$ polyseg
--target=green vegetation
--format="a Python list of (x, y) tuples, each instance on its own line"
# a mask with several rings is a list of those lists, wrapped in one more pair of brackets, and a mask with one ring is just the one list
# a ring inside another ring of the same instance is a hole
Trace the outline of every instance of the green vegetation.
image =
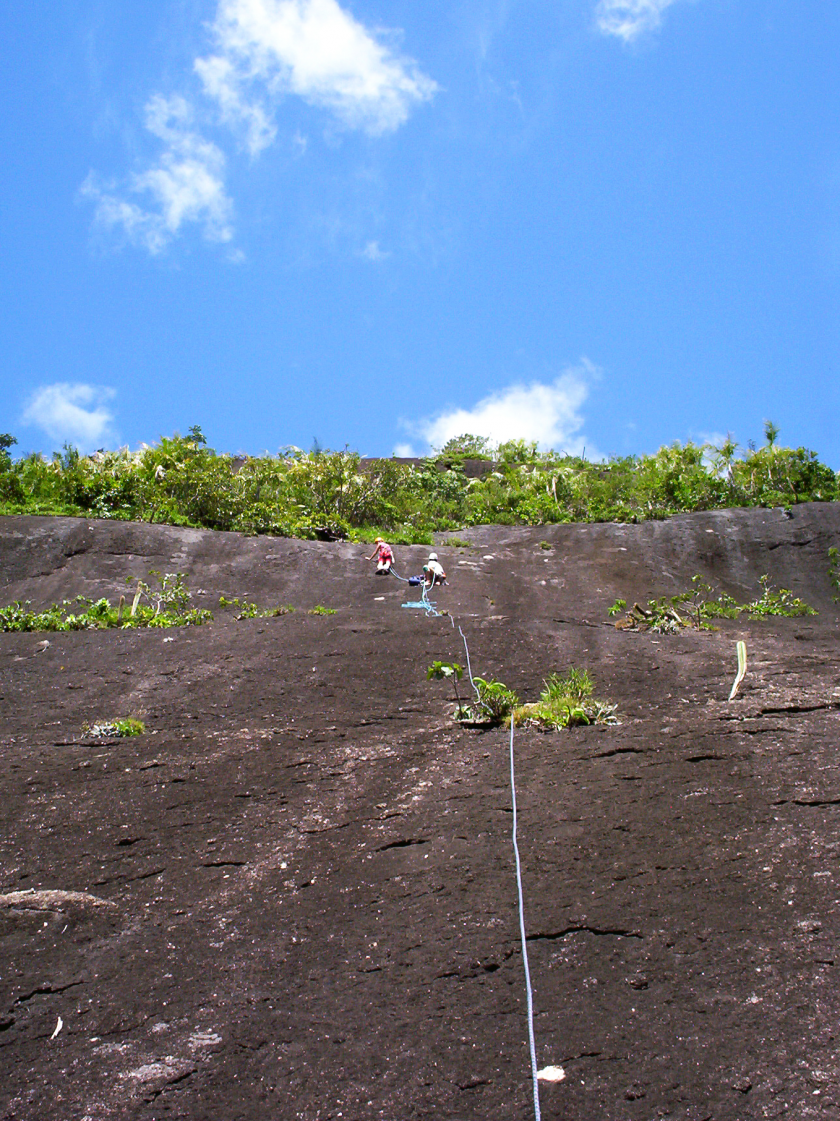
[(460, 696), (457, 683), (463, 678), (463, 667), (457, 663), (448, 663), (440, 661), (434, 661), (427, 671), (427, 680), (439, 680), (448, 679), (452, 680), (456, 702), (455, 719), (462, 719), (469, 711), (463, 703)]
[(538, 726), (554, 730), (579, 725), (617, 723), (614, 706), (592, 699), (593, 684), (587, 671), (571, 668), (567, 676), (552, 673), (544, 682), (544, 688), (538, 702), (522, 704), (515, 692), (496, 679), (473, 678), (472, 683), (476, 693), (476, 700), (468, 705), (462, 701), (457, 685), (464, 675), (460, 664), (436, 661), (427, 669), (427, 680), (452, 679), (456, 699), (455, 720), (464, 723), (494, 727), (513, 722), (515, 726)]
[(594, 724), (617, 724), (616, 706), (593, 699), (594, 685), (587, 671), (572, 667), (565, 677), (555, 673), (549, 676), (544, 682), (544, 688), (538, 702), (517, 706), (512, 715), (515, 725), (536, 725), (555, 730), (569, 727)]
[(518, 702), (516, 694), (502, 683), (494, 679), (472, 678), (472, 684), (476, 694), (476, 700), (468, 706), (460, 696), (457, 684), (463, 677), (463, 667), (457, 663), (435, 661), (427, 668), (427, 680), (452, 680), (456, 702), (454, 718), (461, 722), (494, 726), (499, 724), (511, 714)]
[(241, 601), (237, 598), (229, 599), (221, 594), (219, 602), (220, 608), (233, 607), (238, 609), (235, 618), (241, 620), (255, 618), (277, 617), (294, 612), (294, 607), (287, 605), (280, 605), (270, 608), (263, 608), (252, 602), (245, 600)]
[[(380, 533), (394, 543), (432, 543), (434, 534), (478, 524), (539, 525), (576, 521), (640, 521), (688, 511), (737, 506), (790, 506), (801, 501), (828, 501), (838, 498), (836, 475), (811, 450), (779, 447), (776, 427), (767, 421), (764, 446), (741, 451), (731, 436), (718, 447), (676, 443), (651, 455), (623, 457), (593, 464), (581, 457), (537, 450), (537, 444), (513, 440), (495, 447), (485, 438), (465, 435), (450, 442), (435, 455), (414, 463), (389, 459), (362, 462), (356, 452), (284, 449), (277, 454), (237, 460), (212, 450), (198, 426), (133, 453), (125, 449), (83, 456), (69, 444), (50, 459), (32, 453), (13, 460), (9, 450), (17, 443), (11, 434), (0, 434), (0, 514), (45, 514), (126, 519), (307, 538), (369, 540)], [(465, 463), (483, 460), (480, 477), (467, 477)], [(469, 542), (450, 537), (453, 547), (466, 547)]]
[(0, 608), (0, 630), (10, 632), (93, 630), (115, 628), (162, 628), (202, 624), (213, 619), (212, 612), (191, 607), (191, 596), (183, 573), (151, 573), (156, 578), (158, 586), (153, 588), (143, 580), (138, 580), (132, 604), (127, 612), (125, 597), (121, 597), (117, 606), (113, 606), (106, 597), (95, 601), (80, 595), (72, 600), (65, 600), (39, 611), (32, 611), (30, 601), (17, 601)]
[(828, 549), (829, 563), (829, 576), (834, 592), (832, 598), (835, 603), (840, 603), (840, 552), (835, 546)]
[(142, 580), (138, 580), (132, 605), (127, 619), (121, 619), (122, 599), (118, 609), (116, 622), (107, 625), (140, 626), (168, 626), (197, 625), (212, 620), (212, 613), (207, 610), (191, 608), (191, 594), (186, 584), (185, 573), (160, 573), (151, 569), (150, 574), (158, 583), (154, 588)]
[[(94, 601), (81, 595), (38, 611), (32, 610), (30, 601), (16, 601), (0, 608), (0, 632), (69, 631), (120, 628), (163, 628), (203, 624), (214, 619), (211, 611), (192, 607), (192, 598), (183, 573), (152, 573), (157, 583), (153, 586), (141, 579), (137, 580), (133, 598), (129, 605), (123, 595), (115, 607), (104, 597)], [(294, 607), (286, 605), (265, 608), (245, 599), (222, 597), (218, 600), (221, 608), (235, 608), (237, 620), (283, 616), (294, 612)], [(335, 615), (335, 609), (317, 605), (307, 613), (314, 615)], [(128, 584), (136, 584), (132, 577)]]
[(85, 735), (93, 737), (116, 737), (120, 738), (140, 735), (145, 732), (145, 725), (140, 719), (128, 717), (105, 721), (98, 721), (91, 725), (85, 725), (82, 730)]
[(476, 713), (477, 718), (493, 725), (501, 724), (509, 718), (519, 703), (519, 699), (515, 692), (498, 680), (475, 677), (473, 680), (478, 694), (477, 698)]
[[(693, 589), (673, 596), (664, 596), (648, 601), (646, 607), (637, 603), (614, 624), (618, 628), (674, 634), (686, 628), (705, 630), (714, 629), (713, 618), (736, 618), (743, 614), (754, 620), (769, 616), (797, 617), (818, 614), (815, 610), (788, 589), (771, 587), (767, 574), (759, 578), (761, 593), (754, 601), (739, 604), (734, 598), (724, 593), (715, 596), (712, 587), (696, 574), (692, 579)], [(626, 608), (626, 601), (619, 599), (607, 610), (610, 617), (619, 614)]]
[(747, 612), (750, 618), (754, 619), (766, 616), (780, 616), (791, 617), (816, 615), (817, 611), (799, 598), (794, 596), (790, 590), (783, 588), (775, 589), (770, 586), (768, 576), (763, 574), (759, 581), (762, 587), (762, 595), (757, 599), (736, 609)]

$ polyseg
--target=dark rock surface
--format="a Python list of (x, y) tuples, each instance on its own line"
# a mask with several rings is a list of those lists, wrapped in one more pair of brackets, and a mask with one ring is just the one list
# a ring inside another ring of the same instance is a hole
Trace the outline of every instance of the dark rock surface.
[[(808, 504), (792, 511), (722, 511), (636, 526), (599, 525), (465, 530), (471, 549), (437, 548), (452, 581), (434, 597), (450, 617), (401, 608), (417, 591), (373, 574), (362, 547), (72, 519), (0, 518), (0, 602), (29, 598), (38, 606), (80, 594), (116, 598), (151, 569), (187, 572), (199, 606), (216, 607), (220, 594), (298, 608), (285, 617), (236, 621), (228, 615), (198, 629), (66, 633), (0, 635), (0, 1116), (8, 1121), (211, 1119), (215, 1121), (510, 1121), (534, 1116), (513, 854), (507, 734), (454, 727), (447, 684), (424, 678), (432, 659), (464, 660), (456, 620), (468, 638), (473, 672), (497, 676), (531, 699), (549, 671), (588, 666), (600, 695), (619, 704), (622, 726), (515, 734), (519, 824), (538, 1066), (562, 1066), (566, 1080), (539, 1084), (545, 1121), (741, 1121), (840, 1117), (838, 950), (840, 870), (840, 667), (827, 550), (840, 539), (840, 508)], [(724, 622), (719, 632), (669, 636), (618, 631), (606, 622), (608, 605), (684, 590), (698, 572), (741, 600), (754, 597), (763, 572), (819, 609), (817, 618)], [(86, 740), (83, 725), (126, 714), (143, 718), (148, 732), (133, 739)], [(737, 638), (746, 640), (750, 667), (739, 696), (729, 704)], [(398, 571), (419, 572), (426, 550), (399, 548)], [(306, 614), (316, 603), (338, 610), (332, 617)]]

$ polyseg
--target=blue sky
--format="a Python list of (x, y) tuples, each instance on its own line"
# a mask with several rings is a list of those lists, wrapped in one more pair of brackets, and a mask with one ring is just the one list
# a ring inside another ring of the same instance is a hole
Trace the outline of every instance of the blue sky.
[(173, 0), (54, 0), (49, 4), (5, 4), (0, 11), (2, 304), (0, 429), (18, 437), (18, 451), (131, 446), (199, 424), (216, 450), (257, 454), (290, 445), (352, 448), (369, 455), (422, 453), (461, 432), (528, 440), (593, 457), (645, 452), (676, 440), (761, 440), (765, 417), (781, 427), (780, 443), (810, 447), (839, 469), (837, 360), (840, 349), (840, 5), (819, 0)]

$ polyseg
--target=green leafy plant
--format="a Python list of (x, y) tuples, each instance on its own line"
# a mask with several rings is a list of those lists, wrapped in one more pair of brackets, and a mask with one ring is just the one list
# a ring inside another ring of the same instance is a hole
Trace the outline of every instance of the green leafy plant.
[(0, 630), (24, 632), (39, 631), (63, 631), (104, 628), (117, 625), (117, 613), (105, 598), (95, 602), (80, 596), (75, 599), (52, 605), (41, 611), (31, 610), (31, 601), (17, 601), (0, 608)]
[(435, 661), (427, 668), (427, 680), (451, 680), (455, 695), (456, 707), (453, 718), (461, 722), (492, 726), (500, 724), (513, 710), (518, 703), (517, 695), (501, 682), (494, 679), (473, 678), (472, 682), (476, 695), (476, 700), (467, 705), (459, 694), (458, 683), (463, 677), (463, 668), (460, 664), (440, 661)]
[(124, 449), (83, 455), (69, 444), (49, 458), (34, 453), (12, 460), (13, 435), (0, 433), (0, 514), (49, 514), (126, 519), (306, 538), (363, 540), (380, 533), (393, 543), (430, 543), (440, 534), (479, 524), (536, 525), (607, 521), (637, 522), (682, 512), (738, 506), (791, 506), (804, 501), (834, 501), (838, 496), (837, 477), (811, 449), (780, 447), (777, 426), (767, 421), (764, 430), (767, 443), (758, 448), (749, 440), (745, 447), (730, 436), (717, 448), (675, 442), (650, 455), (615, 457), (603, 463), (540, 449), (535, 442), (511, 441), (495, 447), (483, 437), (466, 434), (455, 438), (437, 453), (422, 460), (364, 460), (353, 450), (283, 448), (274, 456), (237, 458), (214, 451), (198, 425), (134, 452)]
[(280, 605), (268, 608), (261, 607), (255, 603), (237, 598), (228, 599), (222, 594), (219, 601), (220, 608), (233, 607), (238, 609), (235, 618), (239, 620), (254, 618), (278, 617), (286, 614), (293, 613), (295, 609), (289, 605)]
[(83, 733), (92, 737), (122, 738), (140, 735), (145, 732), (145, 724), (137, 718), (128, 717), (109, 720), (103, 720), (97, 721), (91, 725), (83, 725)]
[[(670, 596), (665, 596), (649, 600), (645, 607), (636, 602), (615, 624), (618, 629), (632, 629), (673, 635), (688, 627), (703, 630), (714, 629), (713, 618), (736, 618), (744, 612), (754, 620), (770, 615), (789, 617), (818, 614), (815, 610), (787, 589), (776, 589), (771, 586), (767, 575), (762, 576), (759, 581), (763, 593), (757, 599), (748, 603), (739, 603), (725, 592), (715, 595), (713, 587), (696, 574), (692, 579), (692, 590)], [(625, 600), (617, 600), (607, 612), (612, 616), (621, 613), (626, 606)]]
[(835, 603), (840, 603), (840, 551), (835, 547), (830, 547), (828, 551), (829, 563), (829, 578), (834, 590), (832, 598)]
[(150, 574), (157, 582), (155, 587), (141, 579), (137, 580), (133, 600), (126, 616), (122, 618), (122, 600), (115, 625), (126, 627), (164, 627), (198, 625), (212, 620), (213, 616), (209, 610), (193, 608), (191, 604), (191, 594), (186, 584), (185, 574), (177, 572), (163, 574), (151, 569)]
[(463, 668), (460, 664), (439, 661), (435, 661), (427, 668), (427, 680), (444, 680), (448, 679), (452, 681), (455, 695), (456, 704), (455, 719), (462, 719), (464, 713), (468, 711), (461, 699), (458, 688), (458, 682), (463, 678)]
[(335, 609), (329, 608), (322, 605), (317, 605), (307, 611), (308, 615), (323, 616), (335, 615), (338, 611)]
[(488, 438), (471, 434), (464, 434), (451, 438), (436, 452), (442, 458), (462, 458), (485, 459), (490, 460), (494, 451), (494, 444)]
[(760, 618), (766, 616), (778, 616), (791, 617), (816, 615), (817, 611), (799, 598), (794, 596), (790, 590), (784, 588), (774, 589), (769, 583), (768, 575), (763, 575), (759, 581), (763, 591), (759, 598), (747, 604), (743, 605), (741, 609), (749, 613), (751, 618)]
[(141, 600), (145, 600), (153, 610), (155, 617), (162, 614), (176, 616), (184, 614), (190, 610), (191, 594), (186, 584), (185, 574), (179, 572), (162, 574), (154, 570), (150, 570), (150, 575), (156, 579), (158, 585), (154, 588), (140, 578), (137, 582), (135, 595), (130, 614), (135, 616)]
[(617, 724), (616, 706), (593, 698), (594, 685), (588, 671), (571, 667), (565, 676), (555, 673), (545, 679), (539, 701), (517, 706), (512, 715), (515, 725), (534, 725), (556, 730), (577, 726), (595, 724)]
[(475, 709), (479, 716), (491, 724), (499, 724), (509, 717), (520, 701), (515, 692), (498, 680), (475, 677), (473, 681), (478, 693)]
[(557, 673), (552, 674), (544, 681), (543, 700), (564, 699), (571, 697), (580, 702), (592, 695), (594, 687), (588, 671), (570, 667), (568, 674), (564, 677)]
[(204, 624), (214, 618), (209, 610), (191, 608), (191, 596), (182, 573), (161, 575), (153, 573), (159, 580), (159, 588), (154, 589), (139, 579), (130, 609), (125, 611), (125, 597), (121, 597), (116, 608), (104, 597), (94, 601), (81, 595), (72, 600), (65, 600), (39, 611), (32, 610), (30, 601), (17, 601), (0, 608), (0, 631), (68, 631), (116, 628), (169, 627)]

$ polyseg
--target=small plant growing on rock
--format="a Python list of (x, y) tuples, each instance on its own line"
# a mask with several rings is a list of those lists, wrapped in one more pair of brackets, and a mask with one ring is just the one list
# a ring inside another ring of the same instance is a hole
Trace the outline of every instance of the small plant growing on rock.
[[(692, 579), (692, 590), (678, 594), (649, 600), (646, 606), (637, 603), (616, 621), (615, 626), (620, 629), (630, 629), (667, 634), (675, 634), (686, 628), (711, 631), (715, 627), (710, 620), (717, 618), (735, 618), (746, 612), (752, 620), (772, 615), (790, 617), (816, 614), (815, 610), (787, 589), (773, 589), (766, 574), (759, 581), (763, 593), (753, 602), (740, 604), (732, 597), (725, 593), (714, 594), (714, 589), (697, 574)], [(619, 599), (607, 610), (610, 616), (619, 615), (626, 608), (626, 601)]]
[(456, 663), (435, 662), (427, 669), (427, 679), (452, 679), (456, 702), (454, 718), (461, 723), (490, 728), (513, 722), (515, 726), (537, 726), (554, 730), (578, 725), (601, 724), (617, 724), (616, 706), (593, 698), (594, 685), (587, 671), (572, 667), (566, 676), (554, 673), (546, 677), (539, 701), (521, 704), (515, 692), (496, 679), (473, 678), (472, 682), (476, 692), (476, 700), (468, 705), (461, 700), (457, 685), (463, 674), (462, 667)]
[(138, 580), (134, 600), (130, 614), (135, 617), (141, 599), (145, 599), (153, 609), (156, 616), (161, 614), (184, 615), (190, 608), (191, 594), (186, 584), (185, 574), (179, 572), (162, 574), (152, 569), (149, 575), (156, 578), (158, 586), (153, 588), (143, 580)]
[(30, 601), (16, 601), (0, 609), (0, 631), (66, 631), (145, 627), (170, 627), (201, 624), (213, 620), (212, 612), (190, 607), (191, 596), (182, 573), (166, 574), (151, 573), (159, 578), (160, 588), (154, 589), (139, 579), (130, 609), (125, 613), (125, 597), (121, 597), (116, 608), (104, 597), (94, 601), (81, 595), (72, 600), (65, 600), (39, 611), (32, 611)]
[(476, 708), (478, 718), (494, 725), (503, 723), (511, 714), (519, 703), (519, 699), (514, 691), (498, 680), (475, 677), (473, 680), (478, 692), (478, 698)]
[(594, 685), (587, 671), (571, 667), (567, 675), (551, 674), (544, 682), (544, 687), (539, 701), (519, 706), (513, 711), (512, 718), (516, 726), (532, 724), (555, 730), (576, 726), (595, 724), (617, 724), (616, 706), (592, 698)]
[(105, 721), (98, 721), (91, 725), (84, 725), (83, 730), (84, 734), (96, 738), (122, 738), (140, 735), (145, 732), (145, 726), (142, 720), (130, 717)]
[(309, 615), (322, 616), (328, 616), (337, 614), (337, 610), (321, 605), (317, 605), (307, 612)]
[(835, 546), (828, 549), (829, 565), (829, 578), (834, 590), (832, 598), (835, 603), (840, 603), (840, 552)]
[(427, 668), (427, 680), (441, 680), (448, 679), (452, 680), (456, 703), (455, 719), (462, 719), (462, 714), (469, 711), (461, 700), (457, 683), (463, 678), (463, 668), (460, 664), (435, 661)]
[(288, 605), (281, 605), (271, 608), (264, 608), (252, 602), (236, 598), (230, 599), (221, 594), (219, 602), (220, 607), (234, 607), (239, 609), (234, 617), (238, 620), (257, 618), (277, 617), (294, 612), (294, 608)]
[(456, 702), (454, 718), (460, 722), (489, 726), (499, 725), (509, 716), (518, 703), (518, 698), (514, 692), (501, 682), (494, 679), (472, 678), (472, 683), (476, 693), (476, 700), (469, 705), (465, 704), (459, 694), (457, 683), (464, 676), (461, 664), (438, 661), (434, 661), (427, 671), (427, 680), (441, 680), (448, 679), (452, 681)]
[(124, 627), (166, 627), (190, 625), (200, 625), (213, 619), (210, 610), (191, 608), (191, 593), (187, 587), (185, 574), (180, 572), (163, 574), (151, 569), (150, 576), (155, 577), (158, 585), (154, 587), (141, 579), (137, 580), (135, 593), (128, 615), (118, 624)]
[(769, 584), (769, 579), (767, 575), (763, 575), (759, 581), (762, 588), (762, 593), (760, 597), (750, 603), (743, 605), (741, 609), (748, 612), (751, 618), (760, 618), (768, 615), (790, 617), (816, 615), (816, 611), (801, 599), (794, 596), (790, 590), (785, 588), (775, 589)]

